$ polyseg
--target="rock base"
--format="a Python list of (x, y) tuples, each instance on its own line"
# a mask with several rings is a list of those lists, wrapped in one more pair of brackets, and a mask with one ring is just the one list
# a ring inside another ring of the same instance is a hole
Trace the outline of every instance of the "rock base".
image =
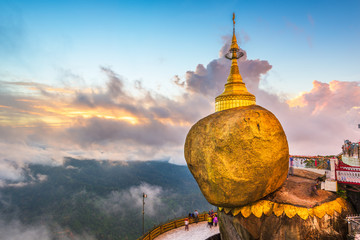
[(281, 188), (259, 201), (242, 207), (230, 209), (225, 208), (218, 211), (220, 231), (222, 240), (279, 240), (309, 240), (346, 239), (347, 231), (347, 223), (345, 219), (347, 215), (355, 213), (350, 203), (330, 192), (322, 190), (312, 191), (315, 181), (305, 175), (301, 177), (297, 176), (290, 176)]
[(336, 213), (332, 216), (325, 215), (324, 217), (320, 219), (315, 216), (314, 217), (310, 217), (306, 220), (301, 219), (299, 216), (294, 216), (293, 218), (289, 218), (284, 214), (278, 217), (273, 214), (269, 216), (264, 215), (260, 219), (252, 215), (245, 219), (241, 214), (234, 216), (220, 212), (219, 213), (221, 240), (253, 240), (257, 239), (264, 240), (278, 239), (291, 240), (323, 240), (346, 239), (347, 229), (347, 225), (344, 219), (347, 213), (345, 211), (340, 214)]
[(346, 239), (347, 229), (347, 225), (344, 219), (346, 215), (345, 213), (340, 214), (336, 213), (332, 216), (325, 215), (324, 217), (320, 219), (315, 216), (304, 220), (297, 216), (289, 219), (285, 214), (279, 217), (278, 217), (273, 214), (269, 216), (264, 215), (260, 219), (252, 215), (246, 219), (240, 215), (234, 216), (219, 211), (220, 228), (221, 240), (253, 240), (257, 239), (264, 240), (278, 239), (295, 240), (312, 240), (319, 239), (323, 240)]

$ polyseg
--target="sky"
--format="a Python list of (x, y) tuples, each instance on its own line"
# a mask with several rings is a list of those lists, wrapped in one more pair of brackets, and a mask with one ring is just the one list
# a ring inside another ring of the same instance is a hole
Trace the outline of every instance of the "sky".
[(344, 139), (359, 141), (360, 131), (357, 127), (360, 111), (360, 47), (360, 1), (353, 0), (337, 1), (332, 0), (300, 1), (155, 1), (75, 0), (51, 1), (31, 0), (1, 0), (0, 5), (0, 178), (9, 180), (22, 178), (18, 167), (34, 162), (48, 164), (61, 164), (64, 157), (118, 160), (168, 160), (173, 163), (184, 164), (183, 147), (186, 135), (192, 125), (202, 118), (214, 112), (214, 98), (222, 92), (231, 63), (223, 57), (229, 47), (232, 31), (232, 12), (236, 13), (236, 33), (239, 45), (246, 54), (239, 61), (240, 72), (249, 91), (257, 97), (257, 104), (273, 112), (282, 124), (288, 139), (290, 154), (313, 155), (339, 154)]

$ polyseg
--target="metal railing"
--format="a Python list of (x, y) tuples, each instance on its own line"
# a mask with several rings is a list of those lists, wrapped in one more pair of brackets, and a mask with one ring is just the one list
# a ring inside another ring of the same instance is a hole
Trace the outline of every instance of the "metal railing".
[(360, 240), (360, 215), (351, 215), (346, 217), (346, 220), (348, 224), (348, 239)]
[[(187, 217), (184, 217), (182, 218), (165, 223), (166, 224), (159, 225), (155, 227), (149, 231), (144, 235), (137, 239), (140, 240), (152, 240), (159, 236), (160, 235), (168, 231), (181, 227), (185, 225), (185, 218)], [(198, 215), (198, 222), (206, 221), (207, 219), (208, 213), (202, 213)], [(193, 218), (189, 218), (189, 224), (195, 223), (195, 219)]]

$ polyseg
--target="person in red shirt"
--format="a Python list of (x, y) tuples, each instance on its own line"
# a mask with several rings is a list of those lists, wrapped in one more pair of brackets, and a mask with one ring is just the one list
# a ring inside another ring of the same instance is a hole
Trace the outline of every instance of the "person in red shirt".
[(185, 231), (189, 231), (189, 219), (187, 218), (186, 217), (184, 222), (185, 224)]

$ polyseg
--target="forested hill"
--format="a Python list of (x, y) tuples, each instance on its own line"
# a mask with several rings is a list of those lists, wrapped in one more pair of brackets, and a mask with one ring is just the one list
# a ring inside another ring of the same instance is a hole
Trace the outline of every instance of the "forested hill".
[[(79, 160), (68, 158), (62, 166), (30, 165), (22, 169), (24, 174), (24, 181), (19, 183), (8, 183), (0, 189), (1, 196), (0, 207), (1, 211), (0, 228), (0, 239), (7, 239), (8, 235), (24, 235), (29, 236), (28, 232), (43, 235), (42, 239), (71, 239), (71, 235), (75, 239), (135, 239), (142, 234), (142, 192), (146, 193), (148, 197), (145, 201), (145, 231), (156, 225), (169, 219), (185, 215), (196, 209), (202, 211), (212, 208), (203, 197), (195, 181), (186, 166), (181, 166), (159, 161), (139, 162), (135, 161), (123, 162), (116, 162), (89, 160)], [(6, 229), (14, 229), (10, 232)]]

